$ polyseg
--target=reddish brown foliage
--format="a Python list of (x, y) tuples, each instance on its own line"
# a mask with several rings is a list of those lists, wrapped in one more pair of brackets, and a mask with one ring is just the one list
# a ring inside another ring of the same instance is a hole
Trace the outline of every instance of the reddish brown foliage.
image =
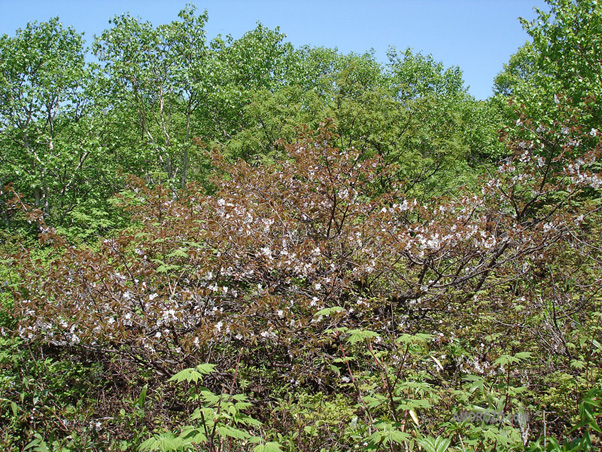
[[(67, 245), (49, 230), (41, 238), (55, 245), (54, 257), (47, 263), (20, 255), (23, 280), (29, 283), (19, 294), (20, 335), (28, 338), (116, 353), (166, 374), (199, 362), (226, 362), (236, 358), (231, 349), (243, 350), (249, 362), (265, 363), (282, 370), (282, 378), (316, 378), (315, 365), (329, 348), (324, 331), (335, 326), (367, 327), (384, 335), (416, 330), (416, 319), (448, 318), (450, 322), (460, 321), (479, 294), (487, 294), (491, 311), (516, 302), (505, 288), (529, 277), (553, 257), (556, 243), (571, 243), (592, 207), (584, 200), (574, 203), (583, 191), (601, 188), (600, 176), (590, 170), (601, 152), (598, 145), (574, 158), (580, 130), (567, 129), (550, 149), (542, 140), (516, 143), (516, 153), (489, 180), (484, 180), (479, 195), (462, 190), (453, 198), (435, 198), (426, 206), (406, 197), (401, 190), (375, 195), (375, 182), (383, 168), (378, 158), (364, 159), (354, 150), (344, 152), (332, 147), (333, 129), (328, 124), (316, 132), (304, 131), (296, 142), (285, 146), (289, 159), (272, 166), (257, 166), (215, 158), (217, 192), (210, 197), (194, 184), (176, 198), (163, 185), (152, 188), (132, 178), (132, 197), (123, 199), (135, 222), (130, 229), (102, 242), (96, 249)], [(325, 317), (315, 313), (330, 306), (343, 306), (343, 312)], [(534, 301), (535, 295), (527, 291), (525, 300)]]

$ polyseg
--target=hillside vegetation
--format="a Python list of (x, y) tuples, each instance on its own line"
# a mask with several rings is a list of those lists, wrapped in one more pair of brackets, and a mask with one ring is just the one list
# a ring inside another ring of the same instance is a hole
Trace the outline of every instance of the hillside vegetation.
[(602, 448), (602, 174), (602, 7), (596, 0), (549, 0), (550, 11), (523, 26), (529, 37), (496, 78), (493, 96), (483, 101), (469, 96), (459, 67), (446, 67), (428, 55), (391, 48), (383, 65), (371, 54), (344, 54), (329, 48), (293, 47), (280, 31), (259, 25), (239, 39), (204, 36), (208, 14), (187, 5), (177, 21), (157, 27), (127, 15), (117, 16), (88, 49), (81, 34), (54, 18), (0, 37), (0, 449), (10, 451), (429, 451), (593, 451)]

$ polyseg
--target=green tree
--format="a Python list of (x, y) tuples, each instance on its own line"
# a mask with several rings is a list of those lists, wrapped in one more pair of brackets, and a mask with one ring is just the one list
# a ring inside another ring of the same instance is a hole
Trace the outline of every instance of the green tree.
[(517, 90), (523, 89), (533, 82), (537, 71), (535, 59), (536, 55), (532, 43), (527, 42), (512, 55), (508, 63), (504, 64), (503, 69), (495, 78), (493, 90), (494, 94), (509, 97), (517, 94)]
[(110, 178), (107, 158), (98, 140), (99, 120), (91, 87), (93, 68), (84, 62), (85, 49), (83, 37), (72, 28), (64, 28), (58, 18), (42, 23), (30, 23), (11, 37), (4, 35), (0, 37), (0, 165), (0, 187), (12, 182), (14, 190), (25, 194), (25, 200), (43, 211), (49, 223), (54, 225), (67, 224), (84, 211), (102, 210), (109, 192)]
[(392, 96), (406, 109), (408, 117), (403, 133), (392, 145), (392, 152), (383, 154), (387, 160), (403, 165), (400, 177), (407, 180), (427, 197), (435, 193), (440, 193), (460, 183), (467, 183), (466, 177), (471, 174), (467, 164), (474, 165), (496, 152), (491, 140), (496, 136), (495, 117), (485, 105), (474, 100), (468, 93), (459, 67), (453, 66), (447, 68), (430, 55), (414, 54), (409, 48), (404, 53), (392, 48), (389, 52), (389, 61), (387, 68), (389, 88)]
[(533, 39), (533, 46), (537, 54), (536, 63), (544, 78), (558, 94), (564, 94), (576, 105), (591, 96), (599, 97), (602, 92), (602, 4), (595, 0), (548, 0), (550, 7), (549, 13), (538, 9), (539, 18), (533, 22), (524, 24), (527, 32)]
[(342, 149), (357, 148), (364, 159), (378, 154), (383, 157), (383, 165), (397, 167), (395, 177), (389, 173), (380, 182), (387, 191), (395, 181), (404, 181), (406, 190), (420, 190), (426, 195), (443, 191), (466, 180), (463, 176), (470, 173), (468, 166), (499, 159), (501, 148), (496, 137), (499, 126), (499, 111), (487, 103), (477, 102), (468, 95), (459, 68), (446, 68), (430, 56), (414, 55), (408, 50), (401, 56), (392, 50), (390, 64), (386, 67), (380, 64), (370, 52), (363, 54), (341, 54), (335, 49), (302, 47), (287, 56), (285, 84), (248, 92), (250, 102), (242, 107), (243, 115), (239, 116), (240, 131), (224, 142), (224, 151), (227, 155), (244, 158), (249, 161), (262, 160), (272, 161), (281, 157), (283, 148), (276, 145), (279, 139), (294, 140), (299, 123), (315, 128), (324, 118), (332, 118), (337, 126), (338, 146)]
[(194, 151), (193, 133), (198, 134), (194, 113), (201, 107), (206, 105), (211, 87), (211, 69), (208, 63), (208, 49), (206, 44), (204, 26), (207, 20), (207, 13), (196, 16), (194, 7), (190, 6), (178, 13), (180, 20), (155, 28), (148, 22), (142, 22), (128, 15), (118, 16), (111, 20), (112, 27), (101, 34), (93, 45), (94, 52), (102, 64), (103, 78), (104, 106), (109, 122), (117, 126), (111, 130), (118, 135), (113, 146), (124, 146), (127, 151), (125, 170), (150, 177), (155, 170), (165, 174), (168, 180), (185, 185), (191, 165), (190, 153)]
[(282, 137), (277, 134), (273, 136), (269, 134), (267, 124), (262, 142), (267, 139), (267, 143), (263, 143), (257, 147), (252, 138), (249, 144), (240, 139), (248, 135), (245, 131), (262, 126), (261, 119), (248, 115), (255, 110), (253, 104), (262, 99), (269, 98), (287, 84), (287, 69), (292, 63), (293, 46), (284, 42), (286, 36), (277, 29), (272, 30), (259, 23), (256, 28), (246, 33), (238, 40), (229, 35), (225, 37), (219, 36), (211, 42), (213, 72), (220, 75), (211, 94), (209, 108), (199, 113), (206, 128), (205, 140), (220, 145), (229, 144), (224, 147), (220, 146), (223, 152), (233, 157), (240, 157), (253, 160), (259, 153), (269, 153), (274, 145), (274, 141)]
[(533, 22), (523, 21), (523, 26), (533, 42), (525, 44), (511, 59), (502, 72), (497, 76), (494, 89), (501, 96), (512, 96), (515, 104), (521, 106), (527, 116), (542, 125), (549, 127), (559, 120), (558, 104), (563, 104), (562, 99), (567, 98), (571, 105), (583, 114), (582, 126), (598, 128), (602, 117), (602, 33), (602, 4), (594, 0), (548, 0), (549, 11), (537, 10), (538, 16)]
[(403, 101), (420, 98), (431, 95), (449, 98), (464, 97), (467, 93), (467, 89), (464, 85), (461, 69), (455, 65), (446, 69), (442, 62), (438, 62), (430, 55), (415, 54), (408, 48), (403, 53), (392, 47), (388, 53), (389, 62), (388, 69), (391, 75), (391, 86), (398, 98)]

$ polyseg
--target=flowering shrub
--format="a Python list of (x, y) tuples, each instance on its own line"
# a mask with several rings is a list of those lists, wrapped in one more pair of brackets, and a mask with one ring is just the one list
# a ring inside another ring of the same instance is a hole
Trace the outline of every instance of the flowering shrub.
[[(40, 340), (55, 346), (91, 351), (107, 358), (115, 356), (167, 376), (203, 362), (218, 362), (224, 371), (241, 357), (249, 379), (266, 390), (258, 368), (284, 385), (341, 390), (363, 362), (340, 364), (341, 339), (356, 331), (370, 330), (380, 337), (377, 349), (390, 349), (402, 333), (429, 332), (438, 348), (489, 339), (489, 349), (470, 363), (450, 355), (445, 365), (462, 373), (486, 373), (496, 356), (514, 344), (495, 339), (517, 333), (561, 356), (574, 356), (568, 344), (569, 323), (585, 315), (586, 304), (595, 302), (601, 277), (584, 229), (598, 208), (590, 196), (602, 187), (602, 180), (596, 170), (600, 151), (598, 132), (567, 127), (552, 137), (547, 129), (529, 130), (536, 138), (508, 143), (514, 155), (501, 164), (497, 172), (483, 180), (480, 194), (461, 189), (451, 197), (438, 197), (425, 204), (404, 195), (402, 182), (380, 194), (381, 179), (390, 180), (392, 167), (383, 165), (378, 157), (364, 158), (353, 149), (343, 151), (333, 146), (334, 126), (327, 122), (317, 131), (302, 130), (296, 142), (285, 145), (287, 158), (273, 165), (255, 166), (214, 156), (214, 193), (208, 196), (200, 186), (192, 184), (177, 194), (165, 186), (148, 187), (142, 180), (131, 178), (130, 191), (121, 197), (122, 206), (132, 214), (132, 226), (92, 247), (72, 246), (42, 224), (41, 243), (54, 246), (50, 257), (43, 261), (24, 253), (17, 256), (24, 286), (17, 291), (18, 333), (24, 340)], [(558, 280), (568, 275), (582, 294), (579, 302), (556, 293)], [(531, 317), (547, 298), (552, 310), (562, 310), (568, 315)], [(557, 265), (556, 257), (569, 251), (578, 262), (568, 266)], [(582, 150), (585, 134), (591, 145)], [(486, 311), (475, 328), (475, 317)], [(448, 378), (440, 372), (438, 382)], [(377, 365), (395, 366), (393, 361)]]

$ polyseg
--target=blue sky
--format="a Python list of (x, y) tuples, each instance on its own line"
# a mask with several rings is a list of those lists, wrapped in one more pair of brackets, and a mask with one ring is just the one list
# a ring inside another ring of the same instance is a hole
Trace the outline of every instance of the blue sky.
[[(490, 95), (493, 79), (510, 57), (528, 38), (518, 20), (520, 16), (532, 21), (536, 16), (533, 7), (546, 8), (545, 0), (287, 0), (192, 0), (200, 11), (207, 9), (209, 13), (208, 37), (230, 34), (236, 38), (255, 27), (258, 21), (271, 28), (278, 26), (295, 46), (307, 44), (314, 46), (336, 47), (343, 52), (363, 52), (373, 48), (379, 61), (386, 62), (386, 50), (392, 46), (404, 51), (408, 46), (415, 51), (431, 55), (446, 66), (457, 65), (463, 70), (465, 80), (475, 98), (484, 99)], [(14, 35), (17, 28), (21, 28), (31, 21), (45, 21), (52, 17), (59, 16), (64, 25), (71, 25), (89, 40), (109, 27), (108, 20), (112, 17), (126, 12), (157, 25), (173, 21), (188, 1), (164, 0), (0, 0), (0, 34)]]

